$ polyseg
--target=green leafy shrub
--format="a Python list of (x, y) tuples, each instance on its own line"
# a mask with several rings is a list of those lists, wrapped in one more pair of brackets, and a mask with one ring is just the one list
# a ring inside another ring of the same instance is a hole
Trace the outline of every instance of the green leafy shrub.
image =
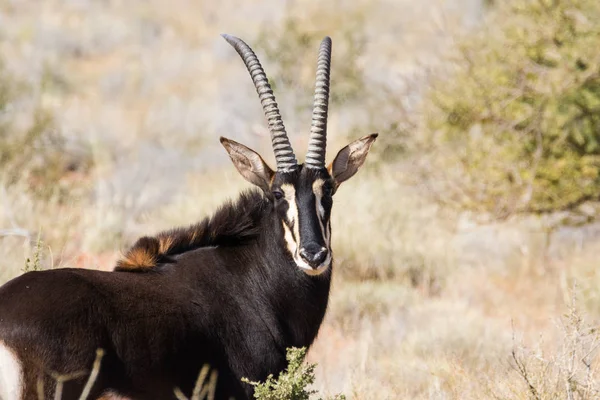
[(593, 0), (512, 0), (498, 5), (487, 26), (480, 35), (459, 43), (457, 54), (445, 65), (449, 66), (446, 76), (433, 82), (424, 104), (425, 134), (419, 140), (431, 153), (427, 171), (435, 177), (441, 199), (459, 204), (463, 208), (492, 212), (502, 217), (517, 212), (544, 213), (577, 209), (583, 203), (600, 199), (600, 52), (600, 2)]
[[(256, 382), (252, 382), (244, 378), (243, 381), (252, 385), (255, 387), (254, 397), (258, 400), (308, 400), (310, 396), (317, 393), (315, 390), (310, 390), (306, 387), (314, 383), (315, 379), (314, 371), (316, 364), (304, 364), (303, 362), (306, 352), (306, 348), (289, 348), (287, 354), (288, 367), (276, 380), (271, 374), (264, 383)], [(329, 400), (345, 400), (345, 396), (341, 395), (337, 395)]]

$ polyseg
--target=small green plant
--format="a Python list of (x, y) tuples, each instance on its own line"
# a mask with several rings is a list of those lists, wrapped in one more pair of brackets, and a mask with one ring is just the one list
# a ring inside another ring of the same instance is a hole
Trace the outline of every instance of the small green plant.
[[(303, 364), (306, 353), (306, 348), (288, 348), (287, 355), (288, 367), (276, 380), (271, 373), (264, 383), (258, 382), (253, 382), (243, 377), (242, 381), (252, 385), (255, 389), (254, 397), (258, 400), (308, 400), (311, 395), (317, 394), (317, 391), (308, 389), (308, 386), (313, 384), (315, 380), (315, 364)], [(341, 395), (337, 395), (327, 400), (346, 400), (345, 396)]]
[(41, 230), (40, 230), (37, 237), (34, 250), (33, 256), (26, 259), (24, 268), (22, 272), (38, 271), (42, 269), (41, 265), (41, 261), (42, 251), (43, 242), (41, 238)]

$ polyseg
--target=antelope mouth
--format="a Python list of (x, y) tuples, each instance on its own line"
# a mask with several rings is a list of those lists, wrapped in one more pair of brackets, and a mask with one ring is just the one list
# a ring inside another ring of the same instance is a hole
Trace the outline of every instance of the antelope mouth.
[(332, 257), (330, 252), (328, 252), (326, 259), (320, 264), (316, 266), (312, 266), (303, 259), (296, 253), (294, 253), (294, 260), (297, 266), (305, 273), (310, 276), (316, 276), (320, 275), (324, 273), (328, 270), (330, 266), (332, 261)]

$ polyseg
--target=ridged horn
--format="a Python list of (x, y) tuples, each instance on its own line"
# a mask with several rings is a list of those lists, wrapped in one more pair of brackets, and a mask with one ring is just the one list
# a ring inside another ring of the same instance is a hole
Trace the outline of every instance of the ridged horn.
[(326, 141), (330, 79), (332, 40), (327, 36), (322, 40), (319, 51), (317, 66), (315, 89), (310, 138), (309, 141), (305, 164), (309, 168), (325, 168)]
[(244, 62), (251, 76), (263, 108), (264, 113), (267, 119), (272, 141), (278, 171), (287, 172), (292, 171), (298, 168), (298, 164), (286, 132), (274, 94), (263, 69), (256, 55), (250, 47), (242, 40), (234, 36), (226, 34), (222, 34), (223, 38), (231, 45), (233, 46)]

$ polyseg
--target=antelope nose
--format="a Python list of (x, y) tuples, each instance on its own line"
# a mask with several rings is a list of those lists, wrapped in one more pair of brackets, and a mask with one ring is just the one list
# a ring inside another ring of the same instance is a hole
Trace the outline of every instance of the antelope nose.
[(301, 257), (313, 268), (317, 268), (324, 262), (327, 257), (327, 253), (328, 253), (326, 248), (318, 245), (307, 245), (306, 247), (302, 247), (299, 252)]

